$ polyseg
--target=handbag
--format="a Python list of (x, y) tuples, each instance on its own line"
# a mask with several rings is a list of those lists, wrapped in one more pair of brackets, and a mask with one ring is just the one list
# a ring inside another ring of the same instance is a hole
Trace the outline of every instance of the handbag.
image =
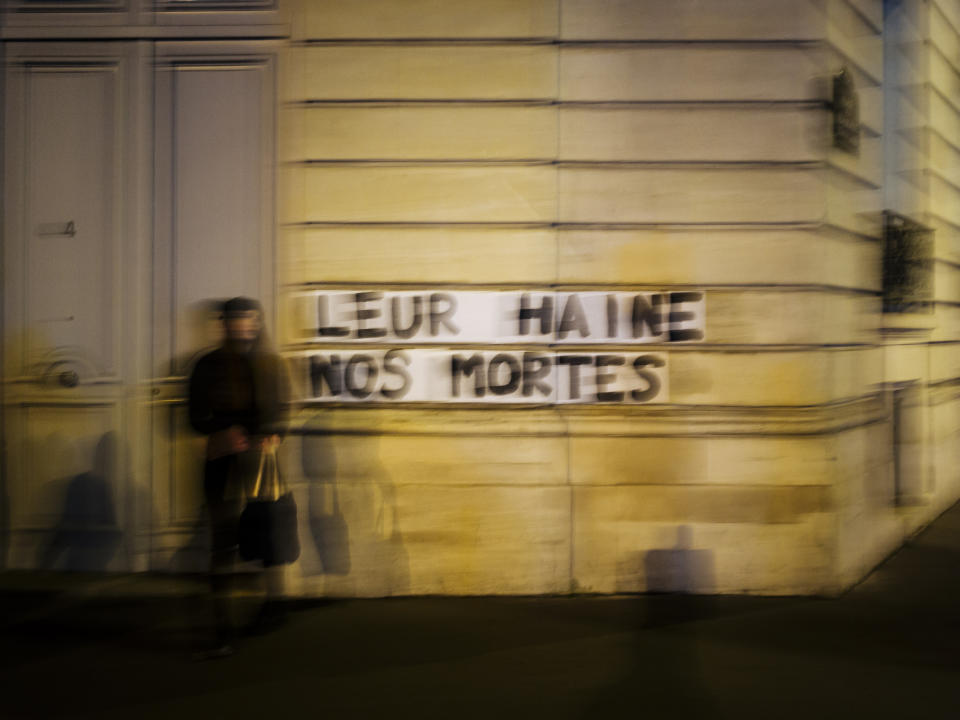
[(275, 447), (268, 446), (262, 451), (254, 487), (240, 516), (238, 530), (240, 555), (246, 561), (259, 560), (266, 567), (294, 563), (300, 556), (300, 546), (298, 532), (296, 503), (293, 494), (286, 486), (279, 471)]

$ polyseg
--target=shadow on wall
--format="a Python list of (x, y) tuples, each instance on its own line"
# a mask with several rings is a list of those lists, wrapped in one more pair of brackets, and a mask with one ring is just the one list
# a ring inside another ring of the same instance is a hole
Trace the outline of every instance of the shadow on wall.
[(648, 550), (644, 559), (647, 592), (656, 593), (684, 593), (709, 594), (715, 591), (714, 563), (712, 550), (695, 550), (692, 546), (692, 530), (689, 526), (684, 525), (677, 527), (677, 539), (673, 548)]
[[(334, 594), (373, 596), (407, 594), (410, 589), (408, 559), (397, 520), (396, 492), (385, 467), (379, 461), (375, 438), (364, 438), (361, 444), (353, 437), (339, 439), (329, 434), (319, 422), (305, 424), (301, 441), (302, 468), (306, 484), (306, 502), (301, 511), (309, 533), (300, 562), (304, 576), (325, 576), (325, 590)], [(351, 477), (350, 483), (343, 482), (343, 477)]]
[(717, 717), (717, 709), (705, 674), (701, 648), (702, 624), (719, 615), (715, 596), (710, 594), (716, 589), (713, 551), (693, 549), (693, 532), (690, 526), (677, 526), (675, 544), (671, 548), (653, 549), (635, 556), (645, 573), (648, 594), (636, 597), (636, 627), (633, 633), (632, 655), (618, 680), (587, 706), (583, 718), (635, 714), (640, 707), (650, 717)]
[[(93, 467), (66, 480), (62, 510), (56, 525), (52, 530), (50, 541), (39, 549), (38, 567), (45, 569), (57, 569), (81, 571), (104, 571), (112, 563), (121, 544), (122, 533), (117, 521), (114, 502), (114, 491), (116, 487), (116, 466), (117, 440), (115, 433), (108, 432), (101, 436), (95, 447)], [(70, 453), (72, 448), (64, 446), (59, 449), (61, 453)]]
[(183, 347), (192, 349), (187, 352), (181, 352), (168, 360), (170, 365), (157, 369), (163, 375), (181, 376), (188, 377), (199, 358), (221, 344), (224, 339), (223, 323), (221, 317), (224, 299), (208, 299), (193, 303), (184, 310), (179, 323), (179, 330), (181, 334)]

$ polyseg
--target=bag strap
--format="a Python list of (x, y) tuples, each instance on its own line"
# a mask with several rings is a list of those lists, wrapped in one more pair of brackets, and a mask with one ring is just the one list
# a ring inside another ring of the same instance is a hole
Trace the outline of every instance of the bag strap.
[(289, 489), (286, 483), (285, 478), (280, 469), (279, 461), (278, 446), (275, 446), (270, 450), (275, 470), (274, 479), (275, 477), (276, 497), (278, 498), (282, 495), (287, 493)]
[(260, 458), (255, 485), (251, 498), (259, 500), (262, 480), (265, 473), (270, 471), (271, 487), (263, 489), (269, 499), (276, 500), (289, 490), (279, 468), (276, 447), (272, 445), (266, 445), (260, 454)]
[(259, 465), (253, 490), (250, 496), (252, 500), (258, 499), (265, 465), (266, 451), (260, 453)]

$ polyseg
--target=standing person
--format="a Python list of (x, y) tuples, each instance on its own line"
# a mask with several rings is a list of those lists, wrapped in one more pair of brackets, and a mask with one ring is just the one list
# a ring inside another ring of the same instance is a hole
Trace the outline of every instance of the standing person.
[[(211, 530), (210, 582), (213, 599), (215, 634), (214, 650), (206, 656), (228, 655), (231, 651), (232, 627), (229, 610), (230, 577), (237, 559), (238, 541), (237, 528), (246, 492), (245, 483), (252, 481), (257, 469), (260, 451), (268, 444), (278, 445), (286, 429), (289, 383), (283, 359), (269, 347), (263, 327), (262, 308), (255, 299), (237, 297), (225, 302), (222, 309), (225, 337), (223, 345), (198, 359), (189, 381), (189, 418), (194, 430), (207, 436), (204, 476), (204, 493)], [(268, 598), (277, 590), (269, 586), (278, 579), (267, 572)]]

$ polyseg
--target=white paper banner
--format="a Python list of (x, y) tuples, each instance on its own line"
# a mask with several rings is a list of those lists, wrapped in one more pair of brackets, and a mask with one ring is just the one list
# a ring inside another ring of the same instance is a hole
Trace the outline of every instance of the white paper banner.
[(299, 353), (290, 357), (291, 368), (304, 391), (303, 396), (307, 402), (348, 402), (515, 403), (538, 404), (565, 403), (666, 403), (669, 396), (667, 358), (665, 353), (516, 351), (457, 349), (396, 348), (388, 350), (373, 349), (367, 350), (335, 349)]
[(703, 341), (705, 322), (705, 292), (697, 290), (662, 292), (613, 292), (449, 291), (430, 289), (419, 291), (312, 291), (289, 296), (294, 341), (311, 343), (454, 344), (631, 344)]

